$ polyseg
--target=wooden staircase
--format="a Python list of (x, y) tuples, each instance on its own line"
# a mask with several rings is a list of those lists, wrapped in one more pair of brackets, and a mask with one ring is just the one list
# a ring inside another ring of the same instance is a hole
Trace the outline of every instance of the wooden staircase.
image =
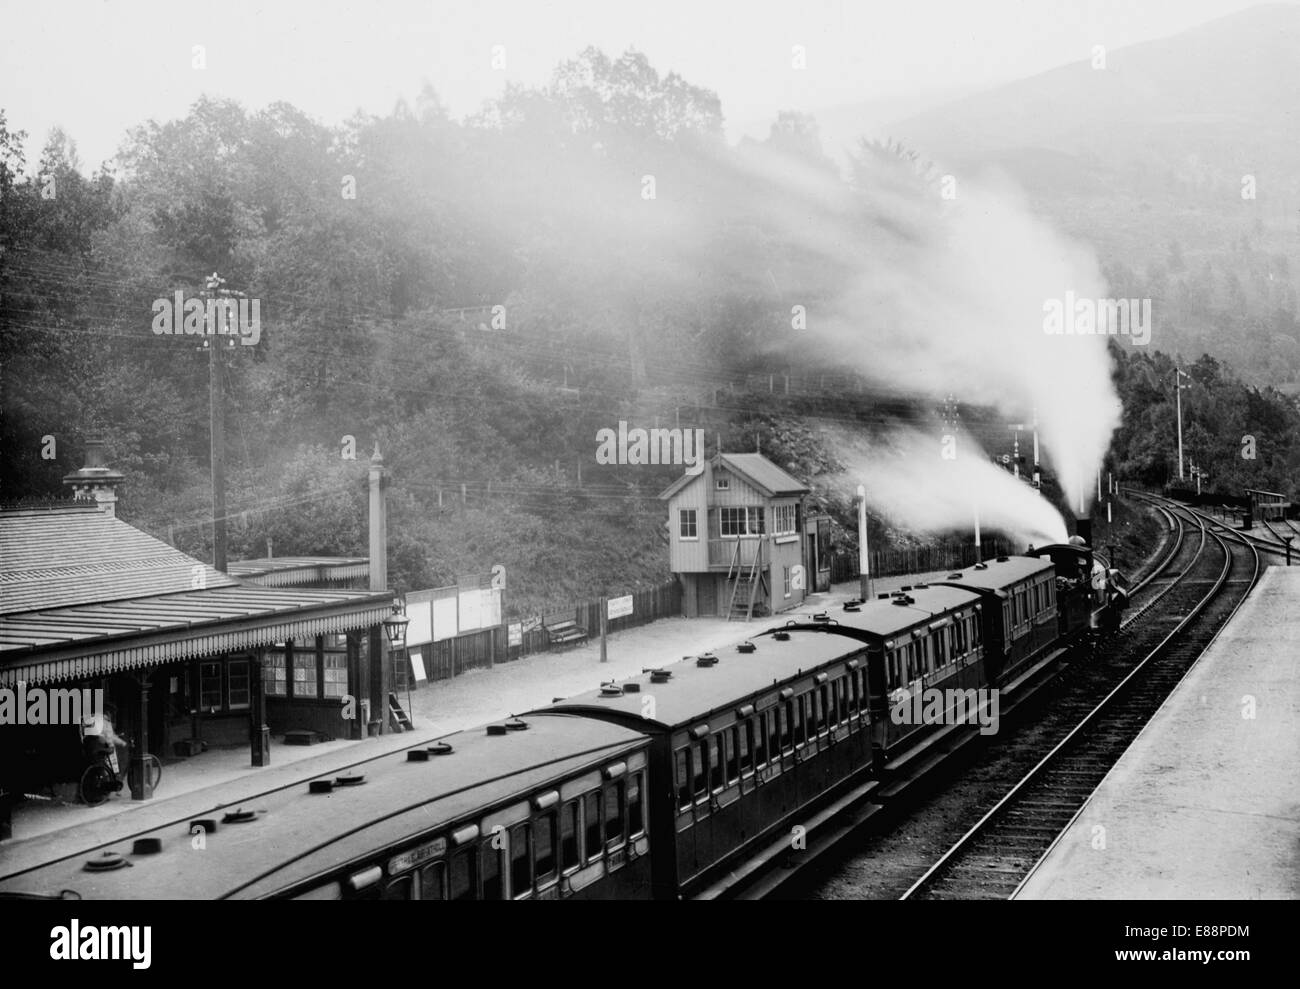
[(396, 694), (389, 692), (389, 708), (390, 718), (394, 732), (411, 731), (415, 730), (413, 724), (401, 705)]
[(728, 581), (733, 583), (727, 613), (728, 621), (743, 616), (746, 622), (752, 620), (760, 591), (766, 592), (768, 587), (766, 573), (762, 565), (763, 551), (763, 540), (758, 542), (753, 560), (747, 568), (741, 560), (741, 541), (737, 540), (728, 572)]

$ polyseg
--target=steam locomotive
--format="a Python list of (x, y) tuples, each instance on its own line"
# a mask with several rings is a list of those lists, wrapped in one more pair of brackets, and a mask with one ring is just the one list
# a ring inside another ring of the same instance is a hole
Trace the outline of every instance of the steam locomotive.
[(0, 879), (0, 897), (403, 899), (711, 898), (760, 889), (792, 850), (824, 848), (959, 745), (997, 727), (998, 717), (1045, 681), (1064, 654), (1085, 644), (1093, 627), (1114, 622), (1126, 599), (1114, 580), (1095, 588), (1093, 552), (1080, 538), (981, 563), (935, 582), (844, 604), (842, 612), (786, 621), (716, 654), (706, 653), (550, 704), (527, 714), (359, 763), (343, 776), (306, 781), (262, 795), (244, 807), (141, 834), (134, 843), (45, 865)]

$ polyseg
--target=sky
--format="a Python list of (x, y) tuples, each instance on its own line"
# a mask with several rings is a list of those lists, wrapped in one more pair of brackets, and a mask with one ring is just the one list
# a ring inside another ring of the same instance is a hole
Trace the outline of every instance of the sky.
[[(365, 0), (46, 0), (0, 0), (0, 101), (12, 129), (26, 129), (29, 170), (52, 127), (61, 126), (75, 141), (87, 172), (115, 153), (128, 129), (149, 119), (177, 119), (203, 93), (236, 99), (252, 110), (285, 100), (326, 124), (338, 124), (358, 110), (386, 115), (402, 97), (411, 102), (427, 80), (457, 119), (475, 111), (509, 82), (544, 85), (556, 65), (591, 43), (613, 55), (635, 46), (661, 74), (672, 70), (720, 95), (732, 139), (746, 132), (762, 137), (780, 109), (811, 110), (863, 101), (894, 101), (908, 110), (1086, 58), (1097, 43), (1112, 49), (1168, 35), (1253, 5), (1252, 0), (755, 0), (562, 0)], [(205, 68), (195, 68), (194, 46), (204, 46)], [(805, 67), (794, 68), (796, 44), (803, 47)]]

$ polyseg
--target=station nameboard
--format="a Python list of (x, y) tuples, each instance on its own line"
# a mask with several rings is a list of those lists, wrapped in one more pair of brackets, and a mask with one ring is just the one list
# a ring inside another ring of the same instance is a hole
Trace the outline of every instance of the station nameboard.
[(608, 601), (608, 618), (613, 619), (633, 614), (633, 595), (628, 595), (617, 598), (610, 598)]

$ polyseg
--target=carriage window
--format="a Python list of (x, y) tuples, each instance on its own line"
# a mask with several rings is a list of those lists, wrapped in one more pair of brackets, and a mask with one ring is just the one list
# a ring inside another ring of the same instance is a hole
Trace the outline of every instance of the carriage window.
[(502, 867), (503, 850), (492, 847), (496, 836), (481, 844), (481, 853), (482, 899), (487, 900), (499, 900), (504, 898), (504, 887)]
[(806, 695), (802, 695), (793, 700), (791, 709), (792, 715), (792, 731), (794, 744), (796, 748), (805, 744), (807, 739), (806, 730), (805, 703), (808, 699)]
[(446, 882), (447, 878), (447, 867), (445, 861), (437, 861), (423, 868), (420, 874), (420, 882), (421, 900), (445, 900), (447, 896)]
[(786, 701), (780, 708), (778, 713), (780, 725), (780, 747), (782, 751), (787, 753), (791, 750), (793, 741), (792, 724), (794, 717), (794, 701)]
[(767, 712), (768, 734), (769, 743), (768, 750), (768, 760), (772, 763), (779, 762), (779, 757), (782, 747), (783, 719), (783, 710), (780, 705), (776, 705)]
[(697, 799), (705, 795), (708, 787), (708, 749), (707, 740), (699, 742), (693, 753), (694, 773), (693, 792)]
[(726, 730), (723, 740), (725, 748), (726, 774), (726, 780), (729, 785), (738, 781), (740, 771), (739, 764), (739, 756), (737, 736), (738, 729), (734, 726)]
[(414, 874), (407, 874), (389, 882), (384, 889), (381, 899), (386, 900), (408, 900), (414, 898)]
[(510, 830), (511, 888), (513, 896), (518, 897), (530, 891), (532, 885), (529, 840), (529, 823), (523, 823)]
[(768, 733), (767, 722), (768, 715), (760, 712), (753, 721), (754, 731), (754, 764), (757, 769), (765, 766), (768, 760), (767, 753), (767, 737)]
[(602, 830), (601, 815), (602, 795), (598, 789), (585, 795), (583, 799), (583, 806), (585, 833), (585, 858), (588, 863), (601, 856), (602, 851)]
[(735, 735), (738, 753), (739, 770), (742, 775), (749, 775), (753, 769), (752, 722), (747, 720), (738, 724), (735, 730)]
[(458, 851), (451, 859), (449, 871), (450, 900), (476, 900), (477, 888), (474, 865), (477, 850), (474, 846)]
[(809, 727), (809, 736), (814, 737), (825, 728), (826, 720), (826, 705), (825, 686), (823, 685), (810, 692), (809, 696), (811, 717)]
[(565, 871), (580, 865), (579, 831), (578, 818), (580, 805), (576, 799), (563, 805), (560, 812), (560, 822), (561, 870)]
[(644, 820), (643, 803), (641, 794), (642, 780), (641, 773), (636, 773), (628, 780), (627, 788), (628, 834), (634, 837), (642, 833), (645, 827)]
[(624, 802), (625, 782), (620, 779), (606, 785), (604, 793), (604, 811), (605, 839), (608, 844), (616, 844), (622, 841), (624, 833)]
[(711, 735), (708, 740), (708, 745), (710, 764), (710, 785), (712, 789), (720, 789), (723, 785), (723, 766), (720, 748), (720, 737), (716, 735)]
[(676, 762), (675, 773), (679, 808), (684, 810), (690, 807), (692, 793), (689, 766), (689, 749), (678, 749), (675, 755)]
[(556, 870), (555, 825), (555, 813), (551, 811), (539, 816), (534, 823), (534, 871), (536, 883), (540, 886), (553, 877)]

